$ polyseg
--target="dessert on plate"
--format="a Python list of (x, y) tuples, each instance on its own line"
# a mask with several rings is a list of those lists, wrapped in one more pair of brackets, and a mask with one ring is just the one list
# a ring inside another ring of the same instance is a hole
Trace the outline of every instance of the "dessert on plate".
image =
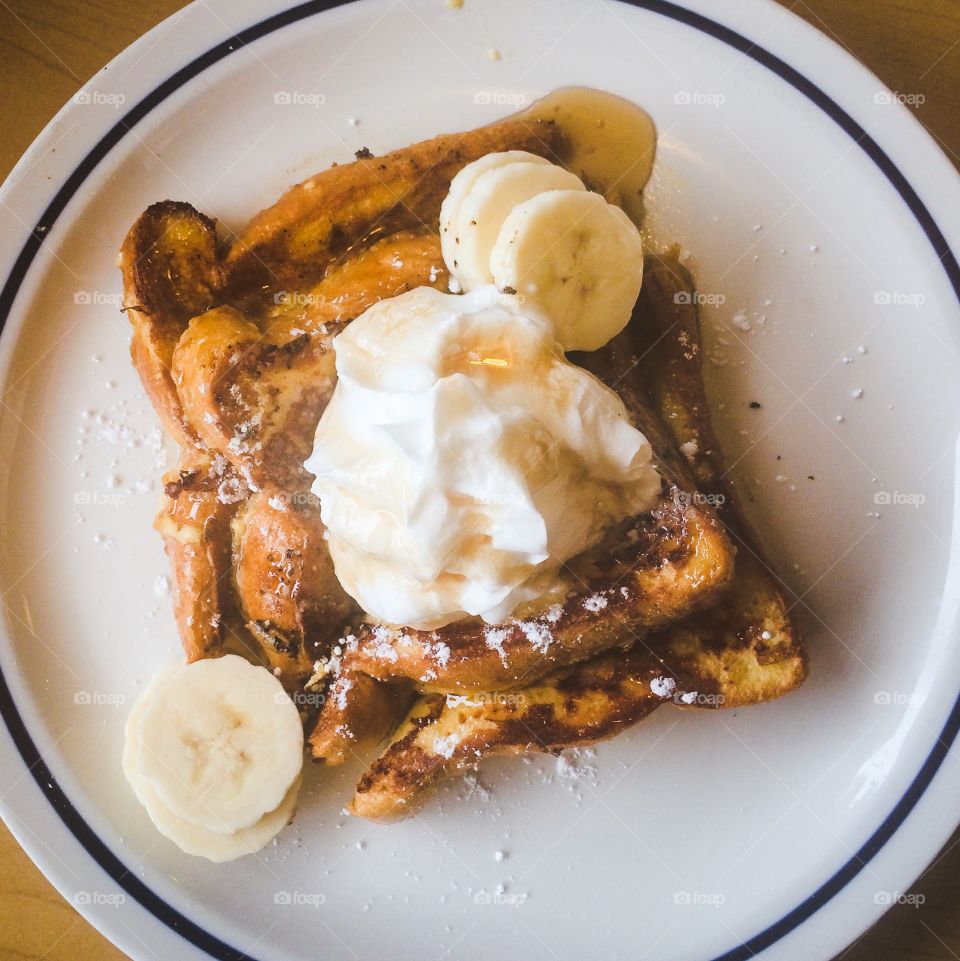
[(169, 436), (180, 446), (178, 466), (166, 475), (157, 522), (173, 571), (175, 614), (187, 661), (152, 680), (128, 718), (124, 770), (158, 828), (187, 851), (223, 861), (260, 848), (292, 816), (304, 753), (329, 766), (360, 756), (367, 764), (349, 807), (356, 815), (385, 820), (414, 813), (437, 781), (492, 754), (556, 751), (610, 737), (658, 707), (733, 707), (776, 698), (803, 683), (806, 655), (777, 579), (740, 514), (711, 422), (701, 374), (701, 343), (694, 281), (673, 250), (644, 250), (642, 192), (652, 167), (656, 137), (651, 118), (632, 103), (601, 91), (567, 87), (492, 125), (332, 167), (293, 187), (230, 239), (218, 237), (216, 221), (185, 203), (162, 201), (145, 210), (127, 234), (120, 260), (133, 362)]

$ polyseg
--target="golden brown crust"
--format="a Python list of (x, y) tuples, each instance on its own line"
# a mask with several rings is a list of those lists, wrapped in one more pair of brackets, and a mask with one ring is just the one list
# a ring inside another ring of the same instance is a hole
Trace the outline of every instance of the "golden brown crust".
[(192, 319), (180, 338), (172, 359), (172, 375), (187, 419), (208, 448), (222, 451), (254, 489), (275, 488), (287, 491), (306, 491), (312, 479), (302, 466), (312, 448), (316, 426), (335, 386), (335, 357), (330, 341), (343, 326), (378, 300), (417, 286), (446, 284), (437, 235), (408, 232), (357, 252), (305, 294), (284, 293), (279, 303), (256, 316), (256, 323), (232, 306), (220, 306)]
[(496, 691), (531, 683), (558, 667), (582, 661), (715, 602), (734, 574), (733, 550), (722, 527), (710, 510), (684, 504), (675, 485), (671, 485), (653, 512), (639, 516), (616, 528), (598, 548), (578, 558), (571, 566), (578, 589), (572, 597), (534, 616), (491, 627), (475, 617), (431, 632), (366, 624), (358, 631), (357, 645), (345, 656), (350, 668), (384, 680), (406, 678), (425, 691)]
[(217, 467), (207, 456), (194, 452), (185, 452), (175, 470), (165, 476), (163, 502), (154, 525), (162, 535), (173, 575), (174, 610), (180, 636), (188, 662), (222, 653), (224, 642), (224, 615), (230, 604), (230, 523), (236, 508), (236, 493), (243, 497), (245, 492), (237, 477), (223, 463)]
[(689, 462), (699, 488), (710, 496), (738, 549), (737, 570), (729, 592), (713, 609), (672, 626), (650, 641), (652, 645), (671, 651), (671, 663), (689, 686), (711, 695), (691, 702), (694, 706), (735, 707), (772, 699), (801, 686), (808, 670), (806, 649), (779, 582), (737, 506), (738, 495), (727, 475), (723, 454), (712, 426), (702, 378), (702, 351), (695, 285), (691, 276), (673, 254), (648, 258), (638, 311), (642, 322), (633, 328), (638, 337), (634, 345), (639, 375), (649, 386), (653, 402), (669, 427), (674, 445), (690, 451)]
[[(381, 159), (357, 161), (311, 178), (320, 189), (311, 197), (309, 187), (301, 185), (251, 222), (227, 258), (232, 287), (225, 283), (214, 221), (185, 203), (166, 201), (147, 208), (128, 233), (121, 252), (125, 305), (133, 329), (132, 360), (168, 433), (185, 449), (195, 448), (213, 461), (227, 460), (250, 488), (305, 495), (311, 479), (301, 466), (311, 447), (314, 429), (333, 386), (334, 367), (329, 342), (338, 329), (377, 300), (426, 283), (445, 290), (448, 278), (433, 221), (452, 176), (467, 162), (492, 149), (527, 149), (548, 155), (563, 145), (552, 123), (506, 121), (488, 129), (417, 144)], [(253, 642), (237, 613), (232, 590), (213, 589), (211, 555), (216, 552), (218, 564), (228, 542), (220, 524), (210, 525), (210, 543), (185, 545), (180, 529), (183, 513), (169, 500), (159, 514), (178, 589), (178, 623), (189, 658), (220, 650), (226, 645), (258, 655), (261, 645)], [(280, 256), (287, 283), (263, 291), (256, 285), (256, 259), (263, 256), (269, 274), (272, 256)], [(202, 508), (216, 518), (230, 512), (207, 491)], [(219, 616), (220, 632), (199, 630)]]
[(392, 820), (415, 813), (442, 777), (476, 764), (478, 758), (494, 755), (557, 751), (571, 744), (585, 745), (614, 735), (651, 712), (664, 698), (651, 691), (651, 682), (663, 673), (659, 661), (644, 648), (638, 647), (626, 653), (607, 654), (577, 667), (554, 673), (540, 683), (512, 692), (454, 695), (428, 694), (418, 700), (394, 735), (388, 748), (367, 770), (359, 782), (350, 808), (354, 814), (375, 820)]
[(535, 120), (508, 120), (460, 134), (444, 135), (377, 157), (365, 158), (324, 171), (289, 189), (277, 203), (258, 214), (238, 235), (225, 260), (227, 283), (234, 297), (244, 299), (270, 299), (277, 291), (304, 290), (321, 277), (332, 260), (340, 257), (356, 245), (405, 230), (436, 229), (440, 206), (453, 176), (467, 164), (487, 153), (513, 149), (526, 150), (553, 159), (564, 151), (559, 129), (551, 122)]
[(196, 435), (182, 412), (176, 390), (170, 374), (170, 362), (177, 342), (190, 317), (207, 309), (217, 302), (222, 279), (217, 250), (215, 222), (185, 203), (164, 200), (148, 208), (130, 228), (121, 250), (125, 310), (133, 328), (131, 357), (150, 399), (171, 435), (186, 447), (196, 442)]
[(360, 613), (350, 598), (340, 589), (324, 539), (325, 533), (316, 499), (309, 495), (291, 497), (277, 490), (252, 494), (232, 519), (234, 578), (238, 607), (252, 636), (261, 644), (266, 664), (279, 671), (283, 683), (300, 686), (313, 672), (314, 661), (327, 654), (345, 624)]
[(312, 758), (335, 766), (343, 763), (351, 757), (362, 757), (388, 736), (411, 705), (416, 695), (408, 685), (384, 684), (366, 675), (354, 672), (343, 672), (329, 687), (309, 740)]

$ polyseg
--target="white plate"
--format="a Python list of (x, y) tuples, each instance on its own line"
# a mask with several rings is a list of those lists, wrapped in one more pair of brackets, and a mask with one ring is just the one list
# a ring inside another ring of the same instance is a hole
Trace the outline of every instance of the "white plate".
[[(0, 449), (0, 584), (6, 605), (0, 699), (8, 729), (0, 739), (3, 818), (47, 875), (86, 916), (135, 959), (367, 957), (687, 958), (829, 958), (901, 895), (955, 826), (960, 767), (950, 749), (959, 724), (955, 468), (960, 389), (958, 268), (945, 243), (960, 239), (958, 177), (895, 97), (827, 40), (773, 3), (648, 3), (470, 0), (457, 12), (438, 0), (370, 0), (289, 8), (272, 0), (210, 0), (178, 14), (132, 46), (57, 116), (4, 185), (0, 215), (2, 302)], [(311, 771), (296, 822), (264, 856), (221, 867), (186, 857), (156, 834), (122, 778), (119, 759), (125, 707), (153, 669), (179, 657), (159, 539), (150, 529), (161, 459), (156, 423), (129, 363), (114, 255), (129, 224), (150, 201), (186, 199), (233, 228), (299, 178), (368, 145), (375, 153), (447, 130), (473, 128), (560, 84), (604, 86), (647, 106), (662, 132), (649, 203), (653, 236), (685, 245), (704, 294), (709, 378), (723, 440), (808, 632), (812, 669), (807, 686), (782, 701), (728, 714), (662, 710), (635, 729), (566, 765), (549, 758), (485, 763), (479, 788), (454, 782), (415, 820), (379, 827), (339, 814), (357, 771)]]

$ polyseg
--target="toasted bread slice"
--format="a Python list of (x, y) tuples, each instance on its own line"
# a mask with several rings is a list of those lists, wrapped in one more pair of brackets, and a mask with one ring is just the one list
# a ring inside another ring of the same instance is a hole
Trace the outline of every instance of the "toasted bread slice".
[(406, 678), (422, 690), (447, 692), (508, 689), (534, 682), (559, 666), (579, 662), (715, 603), (734, 575), (734, 552), (722, 526), (709, 506), (684, 504), (677, 496), (684, 488), (668, 482), (654, 510), (617, 526), (597, 548), (585, 553), (569, 564), (573, 595), (533, 615), (492, 626), (477, 618), (462, 620), (430, 632), (377, 624), (363, 624), (344, 658), (350, 669), (387, 681)]
[(140, 216), (128, 233), (121, 250), (120, 259), (124, 289), (124, 307), (133, 329), (131, 348), (132, 360), (151, 401), (169, 433), (183, 446), (192, 446), (198, 440), (194, 429), (183, 413), (170, 370), (174, 349), (190, 318), (208, 309), (219, 301), (222, 273), (218, 256), (215, 222), (186, 203), (165, 201), (151, 206)]
[(233, 296), (246, 302), (272, 299), (278, 291), (304, 290), (323, 275), (331, 261), (372, 238), (393, 235), (402, 230), (437, 229), (440, 207), (452, 178), (463, 166), (488, 153), (509, 150), (525, 150), (552, 159), (561, 159), (567, 150), (559, 127), (551, 121), (510, 119), (467, 132), (441, 136), (377, 157), (360, 157), (356, 162), (332, 168), (289, 189), (277, 203), (261, 212), (239, 233), (225, 260), (226, 280)]
[(327, 765), (338, 765), (353, 757), (363, 757), (390, 735), (417, 696), (410, 685), (385, 684), (361, 673), (347, 671), (339, 673), (335, 681), (326, 688), (322, 705), (309, 739), (311, 754), (316, 759), (322, 759)]
[[(302, 682), (307, 656), (339, 636), (341, 615), (353, 606), (331, 574), (301, 580), (297, 598), (284, 597), (280, 608), (301, 618), (295, 630), (277, 628), (264, 614), (260, 585), (269, 580), (270, 564), (236, 552), (251, 536), (229, 531), (236, 513), (247, 519), (256, 506), (223, 501), (219, 490), (224, 470), (247, 491), (282, 492), (293, 501), (307, 496), (311, 479), (302, 466), (311, 448), (315, 427), (334, 383), (334, 357), (329, 344), (338, 329), (377, 300), (426, 283), (444, 289), (449, 278), (440, 253), (436, 219), (451, 178), (464, 164), (492, 150), (527, 149), (549, 157), (562, 151), (563, 137), (552, 122), (507, 120), (490, 127), (416, 144), (379, 159), (364, 159), (323, 172), (288, 193), (273, 208), (258, 215), (235, 243), (225, 264), (220, 255), (215, 222), (186, 203), (164, 201), (147, 209), (128, 232), (120, 256), (127, 314), (133, 328), (132, 359), (167, 431), (185, 449), (183, 468), (167, 478), (170, 491), (157, 518), (173, 566), (178, 626), (189, 659), (240, 649), (280, 670), (285, 681)], [(295, 540), (304, 532), (286, 517), (282, 538)], [(315, 562), (325, 545), (310, 548)]]
[(246, 496), (245, 488), (222, 457), (217, 461), (190, 448), (185, 450), (176, 469), (165, 476), (163, 501), (154, 526), (162, 535), (173, 575), (174, 609), (179, 633), (188, 662), (222, 653), (225, 640), (225, 614), (231, 604), (229, 575), (231, 567), (230, 525), (238, 500)]
[(582, 661), (714, 605), (734, 576), (734, 551), (723, 525), (708, 502), (689, 497), (696, 485), (686, 463), (677, 453), (673, 438), (650, 404), (644, 391), (620, 371), (634, 366), (630, 360), (608, 350), (594, 357), (595, 372), (622, 395), (633, 421), (652, 445), (656, 465), (664, 480), (662, 493), (653, 511), (633, 517), (614, 527), (599, 545), (568, 562), (565, 573), (572, 589), (569, 597), (538, 612), (493, 627), (474, 617), (429, 632), (378, 624), (362, 625), (345, 659), (350, 668), (387, 681), (402, 678), (415, 682), (419, 690), (445, 692), (510, 689), (534, 682), (559, 667)]
[(673, 252), (648, 259), (639, 306), (640, 322), (631, 328), (636, 332), (640, 379), (648, 385), (655, 406), (670, 430), (677, 448), (686, 451), (699, 490), (708, 494), (738, 547), (736, 575), (729, 593), (709, 611), (673, 625), (649, 643), (658, 650), (670, 650), (669, 664), (688, 687), (707, 695), (689, 701), (695, 707), (735, 707), (779, 697), (801, 685), (807, 674), (806, 650), (781, 585), (737, 506), (739, 498), (726, 470), (723, 454), (712, 427), (702, 376), (702, 352), (695, 284)]
[(464, 694), (429, 694), (419, 698), (393, 736), (388, 748), (367, 770), (359, 782), (350, 809), (356, 815), (375, 820), (390, 820), (414, 814), (441, 778), (474, 765), (480, 757), (560, 750), (572, 744), (585, 745), (612, 736), (653, 711), (674, 689), (662, 679), (663, 669), (656, 657), (640, 645), (627, 652), (609, 653), (572, 668), (563, 669), (519, 691)]
[(379, 300), (419, 285), (445, 286), (448, 278), (436, 233), (407, 232), (355, 251), (312, 289), (303, 294), (285, 293), (278, 304), (257, 314), (245, 315), (232, 306), (220, 306), (192, 319), (178, 342), (172, 358), (172, 376), (186, 418), (207, 448), (222, 451), (254, 490), (273, 488), (289, 491), (306, 491), (312, 479), (302, 466), (312, 448), (316, 426), (335, 385), (335, 357), (330, 342), (348, 321)]
[(280, 492), (261, 492), (251, 495), (231, 518), (233, 573), (237, 604), (247, 629), (261, 645), (266, 662), (289, 687), (300, 686), (312, 674), (315, 661), (326, 655), (341, 626), (360, 614), (354, 602), (340, 589), (325, 541), (325, 528), (320, 519), (319, 504), (311, 494), (292, 498)]
[[(725, 479), (722, 453), (712, 428), (701, 377), (701, 342), (693, 281), (674, 256), (648, 257), (640, 302), (630, 327), (604, 350), (584, 360), (621, 394), (630, 409), (644, 413), (646, 391), (671, 432), (674, 443), (688, 451), (700, 489), (719, 504), (741, 547), (731, 588), (715, 605), (644, 639), (625, 652), (615, 651), (549, 675), (538, 684), (511, 692), (467, 694), (461, 701), (430, 694), (418, 699), (382, 754), (359, 781), (352, 805), (354, 813), (381, 821), (412, 814), (440, 779), (490, 754), (552, 751), (592, 743), (642, 719), (667, 699), (681, 706), (735, 707), (778, 697), (799, 686), (806, 676), (806, 654), (776, 578), (764, 562), (737, 511), (733, 488)], [(692, 489), (682, 494), (685, 502), (695, 501)]]

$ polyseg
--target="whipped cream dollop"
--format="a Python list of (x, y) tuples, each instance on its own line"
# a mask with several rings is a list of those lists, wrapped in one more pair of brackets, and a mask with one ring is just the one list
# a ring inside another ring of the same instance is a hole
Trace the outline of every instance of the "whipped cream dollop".
[(424, 286), (373, 305), (334, 340), (339, 381), (317, 428), (314, 451), (305, 466), (313, 475), (337, 576), (345, 589), (374, 619), (429, 630), (469, 615), (479, 615), (491, 623), (502, 622), (520, 604), (561, 588), (561, 563), (599, 542), (610, 523), (652, 507), (661, 487), (646, 437), (629, 423), (623, 401), (597, 378), (565, 360), (550, 321), (488, 285), (458, 297)]

